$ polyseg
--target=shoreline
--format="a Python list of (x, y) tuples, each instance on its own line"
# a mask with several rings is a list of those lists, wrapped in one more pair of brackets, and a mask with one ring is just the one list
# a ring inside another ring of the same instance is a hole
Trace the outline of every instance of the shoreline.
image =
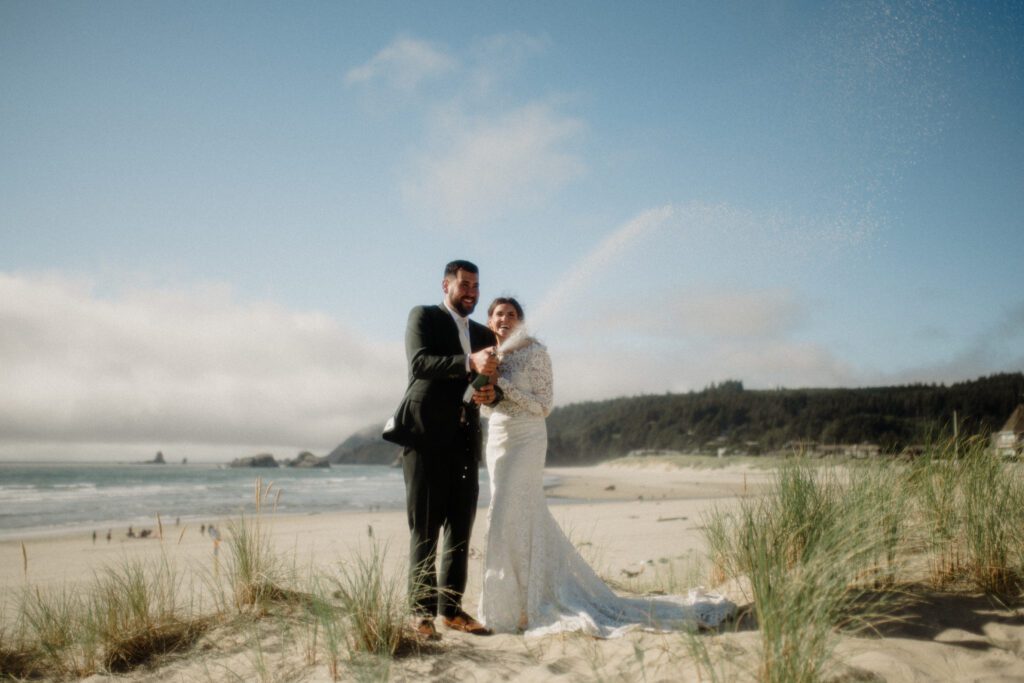
[[(690, 468), (654, 473), (647, 469), (606, 465), (545, 469), (545, 479), (554, 478), (546, 492), (552, 512), (573, 539), (583, 536), (604, 549), (614, 574), (640, 561), (628, 547), (632, 542), (629, 522), (644, 518), (656, 525), (645, 536), (650, 561), (696, 553), (702, 546), (697, 524), (702, 510), (717, 503), (725, 504), (742, 494), (744, 474), (732, 468), (702, 470)], [(0, 538), (0, 590), (24, 584), (22, 546), (28, 555), (28, 582), (53, 585), (85, 580), (102, 567), (129, 559), (172, 558), (185, 564), (209, 565), (213, 551), (213, 539), (200, 533), (201, 524), (214, 524), (225, 532), (238, 515), (213, 516), (181, 520), (180, 526), (162, 517), (164, 538), (158, 538), (156, 516), (134, 529), (149, 528), (154, 534), (147, 538), (126, 538), (127, 523), (113, 527), (112, 540), (106, 541), (106, 527), (96, 529), (97, 539), (93, 544), (91, 527), (65, 529)], [(372, 540), (388, 545), (391, 555), (404, 555), (409, 538), (405, 508), (379, 508), (372, 510), (340, 510), (331, 512), (265, 513), (260, 518), (277, 548), (284, 549), (301, 565), (325, 565)], [(486, 545), (486, 505), (480, 504), (473, 533), (473, 550), (481, 558)], [(657, 519), (689, 520), (685, 533), (665, 535), (666, 526)]]
[[(723, 473), (748, 472), (751, 488), (765, 480), (767, 470), (753, 470), (745, 465), (728, 465), (715, 469), (665, 464), (660, 468), (657, 484), (648, 483), (650, 467), (642, 462), (611, 461), (615, 463), (566, 467), (560, 466), (544, 468), (544, 488), (549, 504), (554, 506), (604, 502), (622, 502), (647, 499), (711, 499), (745, 494), (746, 485), (717, 484), (710, 493), (702, 486), (709, 481), (720, 480)], [(49, 540), (54, 541), (90, 538), (93, 531), (97, 532), (97, 544), (104, 543), (107, 530), (112, 530), (113, 541), (124, 540), (128, 527), (151, 530), (155, 535), (158, 525), (155, 514), (127, 519), (104, 520), (97, 522), (76, 522), (53, 526), (0, 529), (0, 544)], [(207, 523), (217, 523), (251, 511), (240, 509), (228, 515), (221, 513), (160, 516), (167, 536), (172, 535), (168, 530)], [(369, 512), (365, 506), (326, 510), (278, 512), (275, 517), (282, 519), (349, 513)], [(489, 495), (486, 484), (486, 468), (481, 466), (481, 495), (478, 510), (486, 511)], [(404, 511), (404, 503), (375, 507), (383, 511)], [(266, 481), (265, 472), (252, 470), (252, 478), (262, 477)], [(121, 463), (92, 463), (102, 465), (121, 466)]]

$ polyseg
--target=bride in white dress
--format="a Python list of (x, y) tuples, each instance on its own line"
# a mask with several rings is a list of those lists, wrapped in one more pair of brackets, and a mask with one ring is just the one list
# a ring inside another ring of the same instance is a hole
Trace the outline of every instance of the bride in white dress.
[(522, 328), (523, 309), (513, 298), (497, 298), (488, 309), (488, 325), (498, 337), (500, 365), (495, 382), (505, 396), (496, 406), (483, 409), (489, 417), (486, 457), (491, 493), (488, 515), (488, 537), (479, 618), (492, 631), (536, 636), (568, 631), (580, 631), (593, 636), (611, 638), (636, 628), (662, 631), (682, 628), (715, 627), (735, 613), (735, 605), (723, 597), (694, 588), (689, 595), (652, 598), (624, 598), (616, 595), (581, 557), (552, 516), (544, 499), (543, 476), (547, 445), (546, 418), (553, 404), (553, 384), (550, 358), (545, 347)]

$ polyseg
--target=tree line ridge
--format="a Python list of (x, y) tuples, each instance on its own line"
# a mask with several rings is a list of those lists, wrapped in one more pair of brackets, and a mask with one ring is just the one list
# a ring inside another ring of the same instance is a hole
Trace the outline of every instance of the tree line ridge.
[[(639, 451), (664, 451), (711, 454), (719, 452), (757, 454), (796, 448), (801, 444), (872, 444), (881, 453), (898, 453), (911, 446), (954, 435), (954, 414), (959, 435), (988, 435), (998, 430), (1018, 404), (1024, 403), (1024, 372), (996, 374), (953, 384), (916, 384), (868, 388), (746, 389), (740, 380), (728, 380), (697, 391), (626, 397), (556, 407), (548, 419), (549, 465), (587, 465)], [(391, 464), (399, 454), (396, 448), (380, 439), (379, 424), (352, 435), (327, 456), (331, 463)]]

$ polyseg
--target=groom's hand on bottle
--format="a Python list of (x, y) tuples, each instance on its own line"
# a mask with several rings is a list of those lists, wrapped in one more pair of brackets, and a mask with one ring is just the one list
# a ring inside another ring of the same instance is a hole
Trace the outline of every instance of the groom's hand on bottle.
[(498, 360), (494, 352), (494, 347), (490, 347), (479, 351), (470, 355), (470, 365), (472, 370), (481, 375), (493, 376), (497, 370)]
[(482, 387), (474, 390), (472, 398), (473, 402), (479, 405), (488, 405), (494, 402), (496, 396), (494, 384), (488, 383)]

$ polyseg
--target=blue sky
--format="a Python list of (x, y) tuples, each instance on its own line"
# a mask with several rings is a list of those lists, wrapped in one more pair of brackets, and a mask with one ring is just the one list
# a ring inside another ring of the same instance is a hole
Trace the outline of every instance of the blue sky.
[(481, 266), (483, 298), (514, 293), (555, 360), (557, 403), (695, 389), (732, 377), (753, 388), (952, 382), (1024, 367), (1024, 7), (1019, 3), (896, 2), (816, 3), (380, 3), (20, 2), (0, 1), (0, 397), (0, 458), (125, 457), (156, 450), (211, 460), (258, 449), (327, 451), (354, 430), (385, 419), (404, 388), (403, 327), (410, 306), (440, 301), (440, 273), (446, 260), (469, 257)]

